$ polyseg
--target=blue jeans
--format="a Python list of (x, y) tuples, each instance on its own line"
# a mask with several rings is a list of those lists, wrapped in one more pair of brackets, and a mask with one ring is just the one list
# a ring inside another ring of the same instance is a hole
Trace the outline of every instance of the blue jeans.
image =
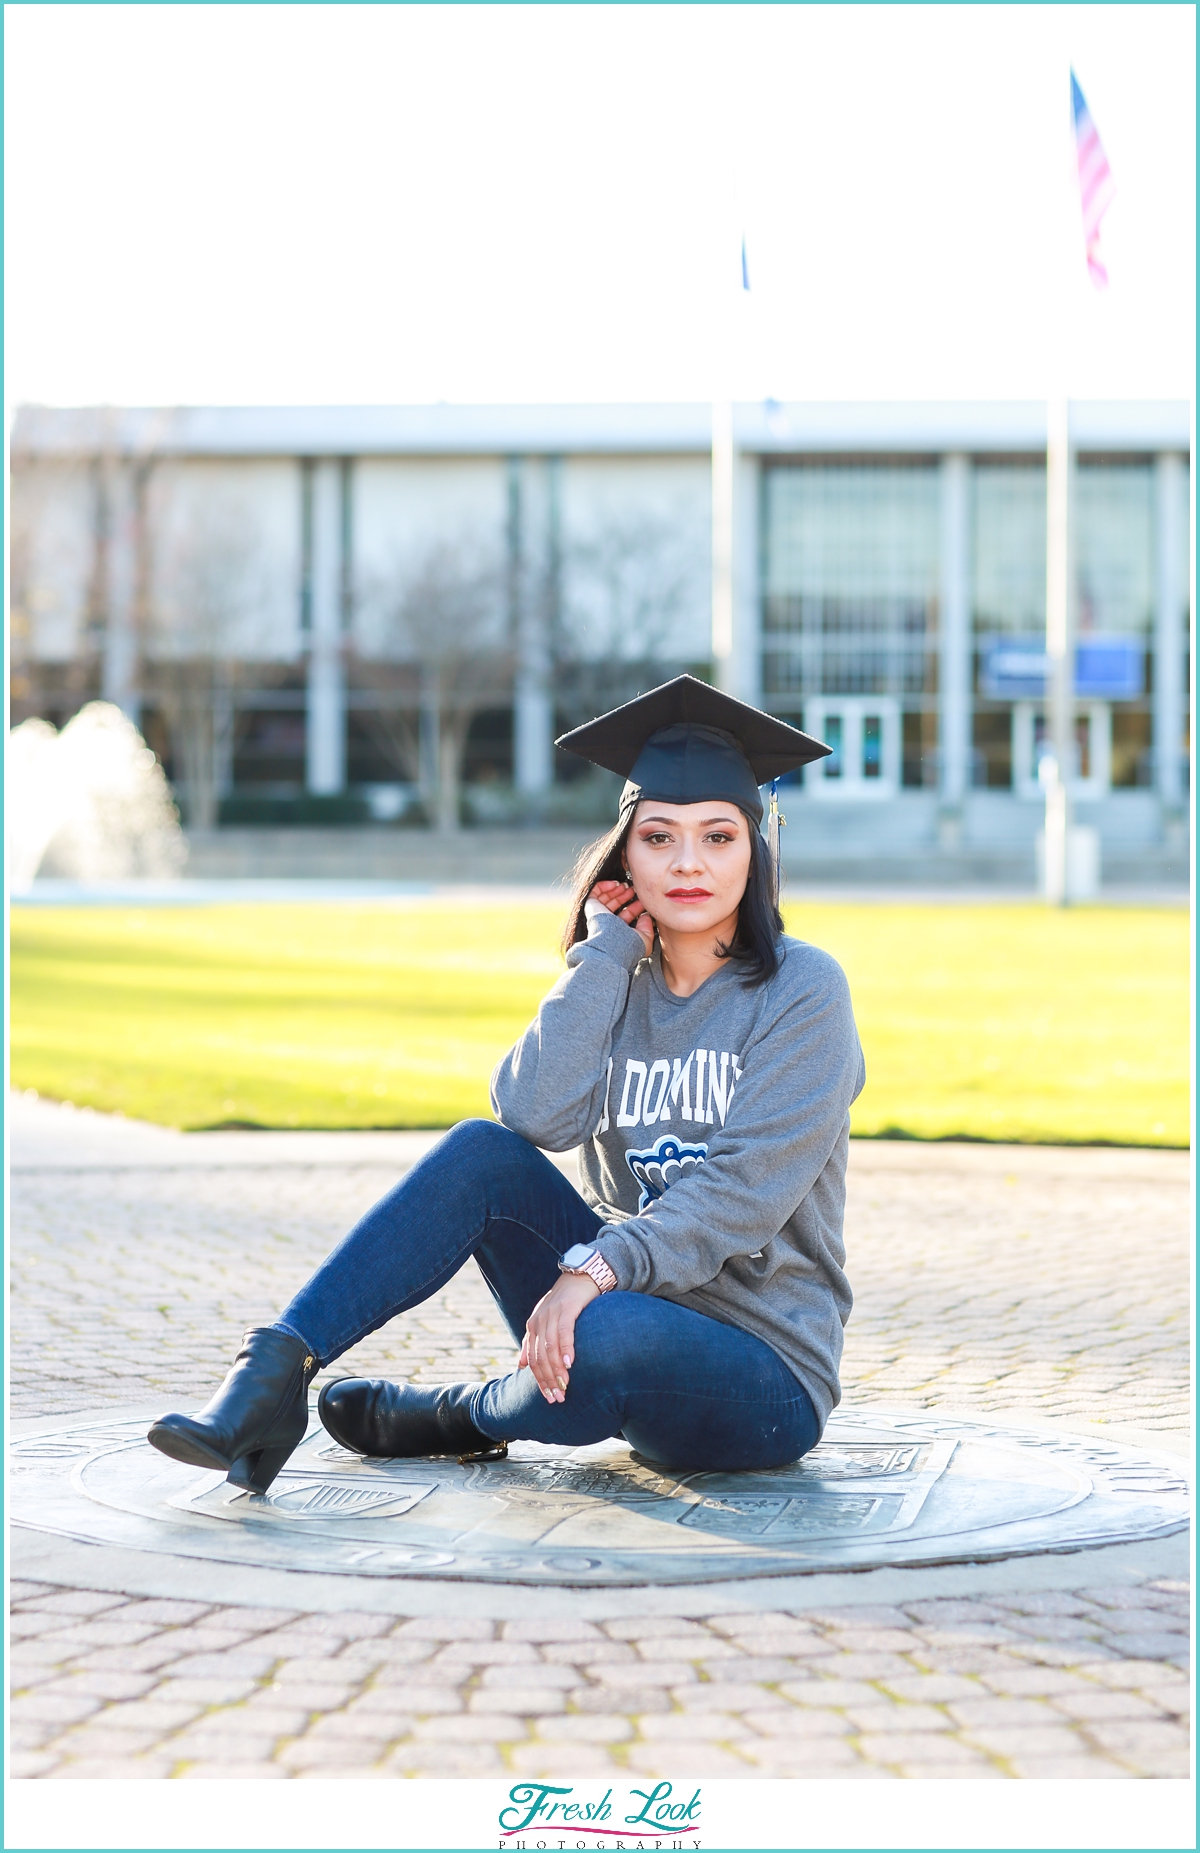
[[(490, 1438), (580, 1446), (619, 1436), (649, 1459), (677, 1468), (765, 1469), (791, 1462), (809, 1450), (818, 1438), (818, 1422), (807, 1392), (778, 1355), (756, 1336), (659, 1297), (615, 1290), (588, 1303), (577, 1320), (572, 1371), (564, 1403), (548, 1404), (528, 1368), (481, 1385), (470, 1402), (471, 1419)], [(458, 1124), (353, 1228), (276, 1321), (327, 1365), (362, 1338), (439, 1291), (473, 1255), (515, 1340), (520, 1343), (530, 1311), (559, 1278), (558, 1259), (574, 1244), (594, 1240), (604, 1225), (559, 1170), (524, 1138), (491, 1121), (473, 1120)]]

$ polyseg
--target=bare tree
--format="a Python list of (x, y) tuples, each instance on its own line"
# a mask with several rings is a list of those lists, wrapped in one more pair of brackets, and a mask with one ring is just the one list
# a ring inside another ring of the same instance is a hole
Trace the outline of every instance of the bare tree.
[(421, 786), (420, 668), (415, 662), (385, 659), (361, 649), (352, 638), (347, 651), (347, 670), (355, 722), (398, 779), (406, 784)]
[(147, 620), (150, 689), (162, 709), (176, 758), (176, 784), (187, 823), (194, 828), (211, 829), (217, 821), (219, 798), (231, 781), (237, 692), (252, 657), (255, 621), (265, 599), (260, 537), (252, 518), (240, 503), (206, 505), (184, 523), (156, 563), (155, 598)]
[(671, 647), (680, 616), (699, 593), (699, 566), (707, 565), (702, 542), (686, 515), (673, 519), (640, 510), (612, 517), (571, 546), (567, 558), (570, 599), (555, 641), (555, 675), (558, 706), (571, 726), (579, 724), (660, 681), (676, 653)]
[(37, 535), (46, 503), (45, 473), (29, 462), (13, 457), (10, 493), (10, 691), (13, 710), (37, 703), (35, 636), (35, 610), (38, 599), (35, 557)]
[(395, 763), (416, 779), (437, 830), (447, 833), (460, 827), (463, 754), (472, 719), (482, 709), (509, 698), (514, 652), (504, 621), (503, 576), (497, 563), (465, 546), (442, 540), (429, 547), (413, 566), (401, 567), (373, 592), (385, 657), (356, 660), (356, 677), (373, 683), (384, 699), (368, 724)]
[[(51, 464), (14, 448), (10, 477), (10, 694), (13, 718), (43, 714), (47, 706), (77, 707), (100, 687), (100, 660), (91, 612), (97, 543), (94, 469), (81, 472), (77, 463)], [(93, 505), (86, 525), (63, 522), (62, 510), (72, 508), (71, 486), (78, 490), (80, 474)], [(86, 582), (85, 611), (66, 610), (77, 596), (80, 581)], [(54, 654), (48, 657), (45, 650), (47, 628), (56, 638)]]

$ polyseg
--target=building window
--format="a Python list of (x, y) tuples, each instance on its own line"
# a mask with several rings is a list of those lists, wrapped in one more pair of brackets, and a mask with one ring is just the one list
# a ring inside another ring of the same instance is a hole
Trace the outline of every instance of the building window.
[(972, 785), (985, 789), (1011, 789), (1013, 781), (1012, 726), (1011, 706), (978, 707), (973, 717), (971, 771)]
[(1111, 786), (1118, 788), (1145, 787), (1153, 783), (1152, 722), (1155, 521), (1153, 467), (1150, 460), (1079, 459), (1075, 481), (1076, 552), (1078, 597), (1077, 622), (1081, 644), (1092, 636), (1108, 640), (1109, 655), (1123, 643), (1129, 668), (1123, 697), (1111, 703)]
[(511, 785), (513, 777), (513, 711), (511, 707), (482, 709), (472, 717), (463, 754), (463, 782), (469, 784), (492, 784)]
[(939, 730), (938, 715), (933, 708), (905, 709), (903, 714), (902, 783), (907, 788), (936, 788), (938, 781), (939, 759)]
[[(767, 465), (763, 481), (763, 690), (767, 706), (831, 734), (846, 729), (846, 793), (936, 784), (938, 536), (938, 472), (931, 460), (849, 459)], [(884, 697), (877, 713), (864, 710), (862, 697)], [(831, 772), (808, 786), (827, 791)]]
[(1152, 717), (1145, 705), (1125, 707), (1114, 708), (1112, 719), (1111, 781), (1114, 788), (1149, 787), (1153, 782)]
[[(1154, 491), (1151, 461), (1080, 456), (1073, 484), (1074, 555), (1076, 569), (1079, 697), (1082, 702), (1107, 701), (1103, 726), (1111, 732), (1112, 752), (1104, 773), (1104, 785), (1131, 786), (1149, 782), (1150, 699), (1154, 585)], [(995, 665), (1006, 660), (1016, 663), (1023, 648), (1032, 664), (1045, 648), (1046, 486), (1044, 460), (980, 460), (972, 472), (972, 590), (974, 653), (973, 784), (989, 788), (1028, 786), (1027, 768), (1015, 767), (1009, 732), (1019, 721), (1019, 703), (1044, 699), (1039, 671), (1026, 687), (1011, 688), (1017, 701), (998, 699), (1004, 688)]]
[(267, 788), (274, 795), (293, 795), (303, 790), (305, 773), (306, 723), (302, 693), (297, 693), (295, 711), (248, 708), (241, 710), (232, 769), (234, 786)]
[(1043, 636), (1045, 625), (1046, 549), (1046, 481), (1044, 463), (1032, 462), (978, 462), (972, 473), (972, 588), (973, 626), (976, 638), (993, 634)]
[(763, 686), (767, 703), (782, 713), (798, 711), (806, 698), (819, 695), (885, 694), (900, 698), (934, 697), (936, 687), (938, 559), (938, 475), (932, 462), (848, 461), (771, 465), (764, 470), (764, 533)]
[(1117, 462), (1080, 458), (1075, 474), (1076, 555), (1078, 595), (1077, 620), (1079, 633), (1149, 637), (1153, 626), (1154, 588), (1154, 511), (1152, 467), (1150, 461)]
[[(989, 674), (998, 647), (1006, 640), (1025, 640), (1037, 654), (1044, 648), (1046, 559), (1046, 480), (1044, 459), (977, 460), (971, 476), (971, 559), (974, 710), (972, 724), (971, 783), (981, 789), (1013, 789), (1013, 702), (998, 699)], [(1031, 696), (1042, 693), (1039, 684), (1019, 692)]]

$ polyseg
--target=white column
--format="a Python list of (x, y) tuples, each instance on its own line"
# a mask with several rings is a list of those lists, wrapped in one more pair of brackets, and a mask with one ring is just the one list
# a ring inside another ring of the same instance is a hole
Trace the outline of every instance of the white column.
[(734, 678), (734, 593), (733, 570), (734, 484), (733, 408), (730, 400), (719, 400), (713, 403), (711, 445), (712, 648), (714, 679), (717, 686), (733, 694), (731, 683)]
[(311, 502), (308, 518), (309, 649), (307, 689), (306, 788), (315, 795), (333, 795), (344, 791), (346, 782), (346, 711), (342, 627), (342, 519), (340, 471), (338, 461), (321, 459), (311, 469)]
[(971, 622), (969, 502), (969, 467), (966, 455), (955, 453), (942, 457), (940, 499), (940, 628), (939, 652), (940, 784), (941, 803), (948, 812), (961, 808), (968, 788), (971, 745)]
[[(518, 791), (532, 798), (545, 792), (553, 782), (553, 706), (550, 625), (550, 575), (557, 550), (557, 459), (548, 459), (536, 474), (524, 459), (510, 459), (508, 534), (511, 618), (516, 650), (514, 681), (514, 783)], [(542, 546), (533, 546), (534, 528), (542, 538)]]
[(716, 401), (712, 411), (712, 648), (715, 685), (736, 698), (757, 706), (761, 695), (761, 634), (758, 548), (760, 460), (735, 449), (732, 402)]
[(1153, 695), (1153, 746), (1155, 785), (1165, 813), (1177, 812), (1184, 800), (1181, 751), (1184, 713), (1182, 616), (1185, 603), (1185, 501), (1183, 460), (1175, 453), (1163, 453), (1156, 460), (1156, 506), (1155, 621)]
[(542, 663), (540, 650), (536, 660), (530, 650), (518, 675), (514, 695), (514, 777), (517, 790), (528, 795), (542, 794), (553, 784), (553, 704), (548, 682), (548, 662)]
[(140, 704), (137, 684), (139, 661), (136, 613), (138, 585), (138, 510), (134, 470), (129, 464), (103, 464), (105, 479), (101, 490), (106, 504), (103, 515), (107, 532), (104, 565), (104, 625), (101, 682), (102, 699), (117, 705), (135, 725), (140, 724)]

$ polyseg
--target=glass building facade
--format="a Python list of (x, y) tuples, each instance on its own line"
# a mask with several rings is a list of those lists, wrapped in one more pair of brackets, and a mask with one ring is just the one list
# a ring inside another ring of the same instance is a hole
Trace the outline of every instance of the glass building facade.
[[(1045, 810), (1046, 405), (1009, 401), (741, 402), (732, 407), (732, 445), (715, 447), (712, 405), (111, 410), (21, 408), (12, 434), (14, 715), (64, 720), (97, 694), (144, 719), (163, 764), (175, 763), (161, 676), (182, 646), (186, 602), (172, 559), (232, 514), (252, 542), (237, 597), (251, 627), (231, 657), (234, 693), (220, 696), (220, 791), (282, 786), (298, 801), (356, 793), (380, 820), (434, 787), (435, 673), (398, 619), (429, 558), (468, 553), (494, 581), (488, 699), (474, 717), (457, 765), (481, 817), (592, 819), (608, 800), (588, 774), (570, 782), (552, 742), (562, 728), (686, 668), (828, 741), (832, 751), (795, 776), (809, 811), (792, 853), (863, 864), (930, 855), (931, 879), (977, 855), (1015, 880), (1029, 877)], [(1071, 401), (1076, 713), (1066, 772), (1081, 826), (1102, 838), (1108, 880), (1177, 879), (1186, 861), (1189, 757), (1188, 665), (1191, 407), (1184, 401)]]
[(1027, 642), (1034, 651), (1044, 646), (1046, 574), (1046, 473), (1043, 459), (976, 460), (971, 471), (970, 522), (972, 664), (972, 718), (971, 783), (978, 788), (1013, 788), (1013, 702), (988, 696), (986, 668), (992, 650), (1000, 641)]
[[(936, 783), (939, 568), (939, 477), (936, 459), (901, 459), (769, 463), (763, 470), (763, 695), (769, 708), (794, 719), (812, 711), (816, 697), (883, 697), (875, 713), (860, 705), (850, 714), (822, 710), (820, 724), (840, 749), (848, 724), (861, 727), (861, 777), (881, 778), (884, 761), (882, 734), (889, 725), (896, 727), (900, 780), (905, 786)], [(839, 749), (824, 776), (844, 778), (848, 768)]]
[[(939, 458), (853, 457), (763, 462), (760, 519), (763, 699), (779, 715), (820, 725), (835, 752), (823, 777), (846, 778), (844, 730), (856, 729), (859, 783), (865, 786), (886, 757), (879, 744), (880, 729), (896, 732), (895, 783), (913, 789), (938, 784), (942, 531)], [(1082, 455), (1075, 462), (1072, 494), (1078, 637), (1110, 679), (1090, 687), (1081, 663), (1076, 775), (1096, 790), (1144, 788), (1152, 784), (1156, 614), (1156, 489), (1153, 457)], [(1015, 692), (997, 686), (992, 670), (997, 651), (1023, 651), (1035, 663), (1045, 646), (1046, 478), (1042, 456), (971, 458), (967, 510), (970, 653), (970, 785), (1031, 795), (1045, 719), (1039, 681)], [(1183, 521), (1179, 581), (1188, 584), (1187, 523)]]
[[(1078, 774), (1098, 780), (1111, 789), (1149, 787), (1153, 773), (1152, 721), (1155, 547), (1153, 460), (1081, 456), (1074, 469), (1073, 502), (1078, 635), (1081, 643), (1092, 637), (1124, 642), (1125, 677), (1119, 697), (1097, 705), (1077, 723)], [(1036, 780), (1032, 762), (1044, 727), (1044, 713), (1035, 705), (1029, 725), (1022, 729), (1023, 715), (988, 686), (987, 665), (990, 651), (1007, 638), (1039, 650), (1045, 627), (1046, 483), (1042, 460), (977, 460), (972, 472), (971, 544), (974, 683), (972, 783), (984, 788), (1023, 789)]]

